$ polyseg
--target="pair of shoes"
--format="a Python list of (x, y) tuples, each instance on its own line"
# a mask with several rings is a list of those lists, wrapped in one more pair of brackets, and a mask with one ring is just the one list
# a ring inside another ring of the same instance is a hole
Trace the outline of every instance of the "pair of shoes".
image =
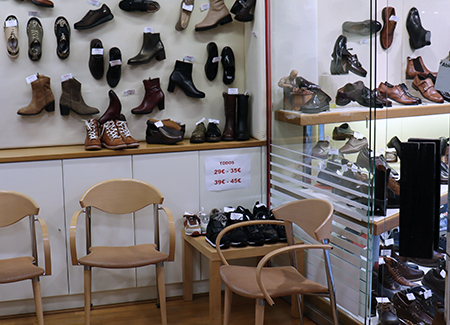
[[(263, 234), (257, 225), (253, 225), (249, 226), (241, 227), (245, 235), (247, 244), (253, 246), (262, 246), (265, 242), (265, 238)], [(252, 213), (247, 209), (239, 205), (235, 210), (235, 211), (230, 213), (230, 217), (229, 219), (228, 226), (236, 222), (243, 221), (249, 221), (254, 220)], [(232, 237), (232, 235), (229, 236)]]
[(28, 47), (28, 54), (29, 58), (33, 61), (39, 61), (42, 55), (42, 50), (43, 30), (42, 25), (40, 21), (37, 17), (31, 17), (28, 21), (27, 25)]
[(245, 22), (249, 22), (253, 20), (254, 19), (254, 15), (249, 12), (255, 7), (256, 1), (257, 0), (236, 0), (232, 7), (230, 11), (231, 13), (235, 14), (235, 15), (234, 19), (238, 21)]
[(417, 74), (414, 79), (412, 83), (412, 88), (418, 91), (422, 94), (422, 96), (431, 101), (438, 103), (443, 103), (444, 99), (439, 92), (435, 89), (434, 84), (431, 78), (427, 76), (423, 76), (419, 74)]
[[(90, 45), (89, 69), (92, 75), (95, 79), (99, 80), (103, 77), (104, 73), (104, 52), (103, 45), (100, 39), (95, 38), (91, 40)], [(120, 80), (121, 76), (121, 72), (122, 58), (120, 49), (116, 47), (112, 47), (109, 52), (108, 70), (106, 76), (108, 85), (112, 88), (116, 87)]]
[(352, 34), (356, 34), (362, 36), (369, 36), (374, 35), (380, 30), (382, 26), (381, 25), (378, 21), (370, 19), (358, 22), (353, 22), (347, 21), (342, 24), (342, 31), (346, 33)]
[(352, 101), (355, 101), (359, 104), (366, 107), (372, 107), (381, 108), (384, 106), (389, 106), (393, 104), (380, 97), (378, 92), (373, 92), (365, 86), (362, 81), (358, 81), (354, 83), (348, 83), (342, 87), (338, 89), (336, 97), (336, 104), (340, 106), (344, 106), (348, 104)]
[(143, 42), (140, 50), (138, 54), (128, 60), (127, 65), (138, 65), (145, 64), (151, 62), (155, 57), (157, 61), (161, 61), (166, 59), (165, 49), (160, 37), (160, 33), (149, 33), (143, 32)]
[(386, 7), (382, 9), (382, 11), (383, 27), (380, 33), (380, 42), (383, 49), (388, 49), (392, 44), (394, 36), (394, 31), (396, 27), (398, 18), (395, 15), (395, 9), (392, 7)]
[(222, 63), (223, 67), (223, 80), (224, 84), (228, 85), (232, 84), (235, 78), (235, 59), (234, 54), (231, 48), (227, 46), (223, 48), (220, 57), (218, 55), (218, 48), (216, 43), (211, 42), (207, 44), (207, 51), (208, 55), (207, 60), (204, 67), (206, 76), (208, 80), (213, 81), (217, 75), (218, 69), (219, 63), (219, 58)]
[(146, 140), (147, 144), (175, 144), (183, 140), (185, 131), (185, 125), (168, 119), (163, 120), (147, 119)]
[(86, 104), (82, 96), (81, 89), (81, 83), (73, 77), (66, 80), (62, 81), (61, 85), (62, 89), (62, 92), (59, 103), (61, 115), (69, 115), (70, 110), (80, 115), (91, 115), (98, 114), (99, 110)]
[(240, 94), (234, 95), (223, 92), (224, 103), (225, 117), (225, 125), (221, 139), (224, 141), (231, 141), (235, 140), (240, 141), (244, 141), (249, 140), (250, 137), (248, 124), (249, 104), (249, 94)]
[(395, 293), (392, 298), (392, 302), (396, 309), (398, 317), (413, 322), (415, 325), (422, 322), (426, 324), (432, 324), (432, 319), (425, 311), (421, 304), (416, 300), (409, 300), (406, 293), (402, 291)]
[(164, 110), (165, 106), (165, 97), (163, 92), (160, 86), (160, 78), (149, 79), (151, 78), (143, 80), (144, 87), (145, 91), (144, 97), (140, 105), (132, 109), (131, 112), (133, 114), (148, 114), (152, 113), (155, 107), (158, 106), (159, 110)]
[(144, 12), (153, 13), (157, 12), (160, 8), (160, 6), (158, 2), (150, 0), (122, 0), (119, 4), (119, 8), (125, 11), (134, 12)]
[(175, 28), (177, 31), (181, 31), (187, 28), (188, 25), (190, 20), (190, 17), (194, 7), (194, 0), (183, 0), (181, 1), (181, 5), (180, 16), (178, 21), (176, 24)]
[(176, 86), (180, 87), (180, 89), (184, 92), (186, 96), (193, 98), (205, 98), (205, 93), (198, 90), (195, 86), (193, 82), (192, 77), (193, 63), (187, 62), (177, 60), (175, 64), (174, 70), (171, 74), (169, 78), (169, 82), (168, 89), (169, 92), (174, 92)]
[(207, 14), (203, 21), (195, 25), (195, 31), (199, 32), (209, 30), (217, 27), (220, 25), (224, 25), (233, 21), (229, 11), (224, 2), (224, 0), (209, 0), (209, 9)]
[(185, 234), (189, 236), (198, 236), (202, 234), (201, 225), (201, 220), (197, 215), (192, 213), (193, 212), (184, 212), (186, 213), (182, 216), (185, 218), (184, 224)]
[(403, 86), (395, 85), (395, 86), (387, 82), (381, 82), (377, 89), (385, 99), (386, 98), (393, 100), (401, 104), (408, 105), (417, 105), (421, 103), (421, 99), (413, 96), (409, 94), (407, 87), (403, 83)]
[(74, 29), (80, 30), (84, 30), (92, 28), (104, 23), (113, 19), (114, 17), (109, 7), (104, 3), (99, 9), (95, 10), (89, 10), (87, 14), (79, 21), (74, 24)]
[(410, 38), (409, 39), (410, 47), (414, 50), (418, 49), (431, 44), (431, 32), (423, 28), (417, 8), (414, 7), (410, 9), (407, 17), (406, 24), (407, 30)]
[(8, 56), (12, 58), (17, 58), (19, 54), (19, 23), (17, 17), (13, 15), (6, 16), (4, 23), (4, 31), (6, 43), (6, 48)]
[(331, 74), (335, 75), (344, 74), (348, 74), (349, 70), (359, 76), (364, 77), (367, 75), (367, 71), (363, 68), (356, 55), (352, 55), (347, 48), (347, 37), (343, 35), (340, 35), (335, 42), (330, 69)]
[(55, 99), (53, 93), (51, 89), (51, 82), (50, 78), (43, 75), (36, 74), (35, 79), (31, 82), (32, 94), (32, 98), (30, 103), (28, 106), (21, 108), (17, 111), (17, 114), (22, 115), (36, 115), (42, 112), (44, 109), (49, 112), (53, 112), (55, 109)]
[(54, 30), (57, 41), (57, 46), (56, 50), (57, 56), (61, 59), (67, 59), (70, 53), (70, 37), (71, 33), (69, 24), (66, 18), (62, 16), (58, 16), (55, 22)]
[(424, 77), (429, 75), (430, 74), (434, 76), (435, 79), (437, 76), (437, 72), (433, 72), (428, 69), (425, 65), (420, 55), (417, 57), (412, 59), (409, 57), (407, 57), (406, 75), (406, 79), (413, 79), (417, 76), (415, 75), (420, 75)]

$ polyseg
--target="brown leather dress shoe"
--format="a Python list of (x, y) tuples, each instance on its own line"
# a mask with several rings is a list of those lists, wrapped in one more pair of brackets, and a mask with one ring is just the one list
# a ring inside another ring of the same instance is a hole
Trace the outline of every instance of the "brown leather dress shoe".
[(420, 91), (421, 94), (426, 98), (431, 101), (439, 103), (443, 103), (444, 102), (444, 98), (440, 95), (434, 87), (434, 85), (431, 79), (429, 78), (424, 77), (419, 74), (414, 78), (412, 85), (412, 87), (416, 90)]
[(53, 8), (54, 6), (53, 2), (48, 0), (32, 0), (30, 1), (36, 5), (44, 7), (48, 7)]
[(387, 82), (381, 82), (378, 88), (378, 92), (385, 97), (395, 101), (401, 104), (408, 105), (415, 105), (419, 104), (419, 102), (413, 98), (406, 95), (403, 89), (403, 88), (398, 85), (392, 85)]
[(394, 35), (394, 31), (397, 24), (397, 22), (395, 18), (395, 9), (392, 7), (385, 7), (382, 11), (383, 27), (380, 33), (380, 35), (381, 45), (383, 49), (388, 49), (391, 45), (393, 41)]
[(412, 59), (409, 56), (407, 59), (406, 75), (406, 79), (414, 79), (416, 75), (421, 74), (419, 75), (426, 76), (430, 73), (431, 74), (436, 78), (437, 76), (437, 72), (431, 72), (425, 65), (420, 55), (419, 57)]

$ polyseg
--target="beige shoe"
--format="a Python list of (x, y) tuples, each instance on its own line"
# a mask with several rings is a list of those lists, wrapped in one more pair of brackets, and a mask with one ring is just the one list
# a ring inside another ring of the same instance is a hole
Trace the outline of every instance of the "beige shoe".
[(203, 31), (211, 29), (217, 27), (219, 24), (222, 25), (232, 22), (232, 18), (228, 9), (225, 5), (223, 0), (210, 0), (210, 7), (208, 12), (204, 20), (200, 23), (195, 26), (195, 31)]
[(176, 30), (181, 31), (188, 27), (190, 16), (194, 6), (194, 0), (182, 0), (181, 4), (180, 17), (175, 27)]
[(122, 139), (126, 145), (127, 148), (138, 148), (139, 146), (139, 142), (135, 139), (132, 136), (128, 128), (127, 123), (124, 116), (121, 114), (120, 120), (116, 120), (116, 126), (120, 135)]
[(100, 140), (99, 133), (99, 127), (98, 120), (94, 119), (90, 119), (89, 121), (85, 120), (83, 120), (86, 126), (86, 130), (87, 132), (85, 142), (85, 150), (100, 150), (102, 145)]
[(114, 121), (110, 120), (109, 120), (102, 125), (102, 131), (101, 140), (102, 146), (103, 146), (109, 149), (113, 149), (116, 150), (121, 149), (125, 149), (127, 146), (120, 135), (118, 130)]
[(32, 99), (29, 105), (18, 110), (17, 114), (22, 115), (36, 115), (40, 113), (45, 109), (46, 111), (50, 112), (54, 111), (55, 107), (55, 99), (51, 89), (50, 78), (42, 75), (37, 75), (37, 79), (31, 83), (32, 91)]
[(7, 52), (8, 56), (12, 58), (17, 58), (19, 54), (19, 42), (18, 38), (19, 32), (19, 27), (18, 20), (15, 16), (11, 15), (5, 19), (4, 26), (4, 31), (6, 40)]

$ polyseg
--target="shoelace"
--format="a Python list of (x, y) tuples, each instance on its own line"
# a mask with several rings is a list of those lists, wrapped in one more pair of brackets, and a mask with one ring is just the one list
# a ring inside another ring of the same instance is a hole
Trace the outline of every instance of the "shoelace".
[(392, 314), (396, 314), (396, 311), (392, 303), (380, 303), (377, 305), (377, 309), (379, 313), (380, 314), (385, 311), (388, 311), (394, 313)]
[(95, 140), (99, 138), (98, 135), (97, 131), (96, 133), (96, 129), (94, 126), (94, 122), (92, 121), (83, 120), (86, 126), (88, 134), (90, 140)]
[(120, 135), (118, 134), (118, 130), (115, 126), (115, 125), (114, 121), (109, 121), (105, 123), (103, 127), (104, 133), (106, 130), (107, 136), (111, 139), (121, 139)]
[[(32, 42), (38, 42), (39, 35), (39, 31), (38, 31), (34, 29), (33, 29), (30, 31)], [(38, 25), (33, 26), (35, 27)]]
[(131, 137), (131, 134), (127, 126), (127, 123), (124, 121), (117, 121), (116, 124), (119, 130), (119, 133), (124, 137)]

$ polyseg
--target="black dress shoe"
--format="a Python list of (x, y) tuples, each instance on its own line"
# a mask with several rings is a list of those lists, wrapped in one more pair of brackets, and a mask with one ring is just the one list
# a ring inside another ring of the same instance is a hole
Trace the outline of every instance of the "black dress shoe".
[(347, 74), (348, 72), (347, 65), (346, 67), (344, 59), (345, 61), (344, 55), (348, 55), (349, 53), (347, 49), (347, 37), (343, 35), (340, 35), (336, 40), (332, 54), (332, 58), (333, 58), (330, 65), (330, 70), (331, 74), (336, 75), (343, 74)]
[(183, 140), (185, 131), (185, 124), (181, 125), (170, 120), (159, 121), (152, 119), (147, 120), (146, 139), (147, 144), (175, 144)]
[(91, 10), (79, 21), (74, 24), (74, 28), (78, 30), (83, 30), (87, 29), (92, 28), (113, 19), (114, 17), (109, 7), (104, 3), (99, 9), (95, 10)]
[(116, 87), (120, 80), (121, 76), (121, 72), (122, 58), (120, 49), (116, 47), (114, 47), (110, 49), (109, 54), (109, 62), (108, 69), (106, 77), (108, 85), (112, 88)]
[(354, 55), (349, 55), (345, 56), (345, 59), (348, 70), (349, 70), (357, 75), (362, 77), (366, 77), (367, 73), (367, 72), (362, 66), (358, 59), (356, 54)]
[(149, 0), (122, 0), (119, 4), (119, 8), (125, 11), (133, 12), (137, 11), (142, 12), (146, 12), (153, 13), (157, 12), (160, 8), (160, 6), (158, 2)]
[(209, 122), (207, 128), (205, 135), (205, 138), (206, 142), (217, 142), (221, 141), (221, 132), (217, 124), (213, 122)]
[(231, 48), (227, 46), (225, 47), (224, 47), (221, 53), (221, 60), (223, 67), (224, 72), (223, 76), (223, 80), (224, 84), (228, 85), (232, 84), (235, 78), (235, 59), (234, 54)]
[(407, 18), (406, 25), (410, 38), (410, 45), (412, 49), (418, 49), (431, 44), (431, 32), (423, 28), (420, 18), (418, 10), (414, 7), (410, 9)]
[(378, 315), (378, 323), (376, 324), (383, 325), (397, 325), (401, 324), (397, 316), (396, 311), (393, 304), (390, 302), (386, 302), (388, 303), (378, 303), (376, 307), (376, 308)]
[(104, 73), (104, 67), (103, 46), (101, 40), (97, 39), (92, 39), (90, 45), (90, 52), (89, 65), (89, 69), (93, 77), (98, 80), (102, 78)]
[(68, 22), (65, 17), (60, 16), (55, 20), (55, 24), (54, 29), (57, 41), (57, 50), (56, 48), (57, 56), (61, 59), (65, 59), (69, 56), (70, 52), (70, 27)]
[(216, 77), (218, 70), (219, 63), (218, 60), (218, 48), (216, 44), (217, 43), (211, 42), (207, 44), (207, 50), (208, 56), (207, 61), (205, 65), (205, 73), (208, 80), (213, 81)]

